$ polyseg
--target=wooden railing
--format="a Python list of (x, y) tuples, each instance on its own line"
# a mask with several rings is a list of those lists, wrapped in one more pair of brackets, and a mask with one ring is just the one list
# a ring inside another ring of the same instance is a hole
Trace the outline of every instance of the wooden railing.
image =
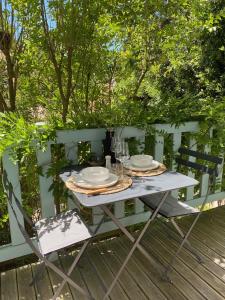
[[(49, 188), (53, 182), (53, 178), (45, 175), (52, 161), (51, 145), (56, 144), (63, 144), (65, 148), (65, 152), (66, 158), (76, 164), (78, 161), (78, 145), (81, 141), (90, 143), (92, 152), (95, 152), (97, 156), (102, 155), (102, 141), (105, 137), (105, 129), (85, 129), (81, 130), (62, 130), (57, 132), (56, 140), (48, 142), (45, 153), (37, 149), (37, 159), (38, 165), (42, 167), (42, 175), (39, 176), (40, 194), (40, 198), (42, 217), (47, 217), (55, 214), (55, 204), (53, 195)], [(199, 128), (198, 122), (188, 122), (179, 127), (172, 126), (168, 124), (157, 124), (152, 126), (154, 134), (154, 159), (163, 162), (165, 153), (165, 141), (164, 134), (171, 135), (172, 141), (172, 152), (176, 153), (181, 144), (183, 134), (198, 132)], [(28, 254), (30, 253), (30, 249), (24, 242), (24, 240), (19, 231), (10, 208), (8, 208), (10, 225), (11, 243), (0, 247), (0, 261), (4, 261)], [(115, 203), (114, 210), (115, 215), (120, 218), (124, 225), (130, 225), (144, 222), (149, 216), (149, 212), (145, 210), (143, 203), (137, 199), (133, 199), (133, 205), (128, 216), (126, 213), (126, 202)], [(19, 167), (10, 160), (9, 155), (7, 152), (3, 158), (3, 166), (7, 171), (9, 179), (12, 183), (15, 194), (20, 201), (22, 201), (20, 180), (19, 173)], [(204, 174), (200, 180), (200, 188), (197, 194), (193, 187), (187, 189), (184, 197), (191, 205), (196, 206), (200, 204), (206, 193), (208, 185), (208, 176)], [(146, 134), (143, 130), (132, 127), (125, 127), (114, 129), (120, 132), (121, 136), (125, 138), (130, 138), (134, 137), (144, 144)], [(223, 173), (223, 164), (220, 167), (220, 173), (217, 179), (217, 187), (214, 193), (209, 195), (208, 202), (225, 199), (225, 191), (221, 191), (221, 184)], [(95, 227), (101, 217), (102, 213), (98, 208), (92, 209), (92, 227)], [(116, 228), (112, 222), (108, 221), (101, 226), (101, 232), (107, 232)], [(187, 146), (191, 147), (193, 150), (197, 148), (197, 144), (194, 138), (189, 138)], [(75, 204), (68, 198), (68, 207), (73, 208)], [(23, 218), (18, 210), (18, 217), (21, 223), (24, 224)], [(170, 168), (176, 170), (176, 165), (173, 159)], [(210, 152), (210, 148), (207, 144), (204, 151)], [(194, 177), (194, 174), (188, 170), (188, 176)], [(173, 193), (178, 196), (178, 191)]]

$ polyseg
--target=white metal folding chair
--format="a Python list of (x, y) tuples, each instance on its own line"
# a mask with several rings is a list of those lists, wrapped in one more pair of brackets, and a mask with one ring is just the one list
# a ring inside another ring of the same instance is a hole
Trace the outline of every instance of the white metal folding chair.
[[(8, 180), (6, 171), (3, 172), (3, 180), (4, 188), (8, 196), (8, 200), (18, 226), (25, 240), (32, 250), (41, 261), (59, 275), (63, 280), (54, 295), (52, 299), (56, 299), (65, 283), (67, 282), (74, 288), (84, 295), (89, 299), (93, 299), (89, 293), (77, 284), (69, 277), (85, 250), (90, 240), (93, 235), (86, 226), (79, 215), (77, 210), (70, 210), (59, 214), (53, 217), (46, 218), (39, 220), (35, 225), (26, 213), (17, 197), (16, 197), (11, 184)], [(64, 272), (48, 259), (49, 254), (80, 242), (84, 242), (84, 243), (69, 269), (67, 273)], [(35, 244), (19, 220), (16, 213), (16, 207), (24, 217), (24, 219), (34, 230), (38, 244), (38, 248)]]
[[(207, 201), (211, 186), (215, 183), (215, 180), (218, 175), (218, 169), (223, 160), (222, 158), (191, 150), (185, 148), (181, 148), (177, 151), (180, 153), (180, 156), (176, 158), (178, 164), (178, 168), (184, 166), (197, 170), (201, 173), (209, 175), (209, 180), (207, 192), (204, 198), (200, 208), (195, 208), (177, 199), (170, 194), (159, 210), (159, 215), (160, 215), (170, 220), (172, 224), (182, 239), (180, 245), (169, 263), (166, 269), (164, 276), (164, 280), (170, 281), (169, 274), (176, 259), (184, 245), (192, 252), (197, 259), (199, 263), (202, 263), (203, 261), (197, 250), (193, 248), (188, 239), (204, 208)], [(152, 196), (139, 197), (144, 203), (147, 207), (154, 211), (158, 206), (160, 202), (162, 195), (160, 194), (156, 194)], [(186, 216), (188, 215), (196, 215), (190, 227), (185, 234), (174, 219), (177, 217)], [(192, 162), (185, 158), (186, 156), (190, 157), (191, 156), (196, 158), (200, 160), (200, 162)], [(202, 161), (207, 162), (207, 164), (203, 164)]]

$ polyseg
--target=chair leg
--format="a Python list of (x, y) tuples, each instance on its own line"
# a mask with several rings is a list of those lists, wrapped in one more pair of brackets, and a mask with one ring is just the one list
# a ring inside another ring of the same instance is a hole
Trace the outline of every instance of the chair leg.
[[(89, 240), (85, 241), (85, 242), (77, 255), (74, 260), (68, 271), (69, 272), (65, 272), (67, 276), (70, 276), (73, 270), (77, 264), (79, 262), (80, 258), (84, 252), (87, 247), (89, 243)], [(65, 277), (64, 280), (63, 280), (58, 288), (54, 294), (53, 298), (51, 299), (54, 300), (58, 298), (56, 297), (58, 297), (60, 293), (67, 281), (67, 280)]]
[(46, 257), (43, 257), (43, 260), (47, 267), (51, 268), (53, 271), (61, 277), (62, 277), (64, 282), (64, 280), (66, 281), (75, 289), (77, 290), (82, 294), (88, 298), (86, 299), (90, 299), (93, 300), (93, 297), (85, 290), (77, 284), (65, 273), (59, 268), (51, 262), (46, 259)]
[[(70, 275), (77, 264), (79, 262), (80, 258), (86, 249), (89, 243), (90, 243), (90, 239), (88, 240), (86, 240), (83, 245), (78, 254), (74, 260), (73, 264), (70, 267), (67, 273), (66, 271), (66, 276), (70, 276)], [(55, 293), (53, 298), (52, 300), (56, 299), (60, 293), (64, 285), (66, 284), (67, 280), (65, 277)], [(98, 231), (101, 226), (105, 220), (106, 216), (104, 214), (103, 216), (99, 223), (92, 234), (95, 235)], [(90, 296), (89, 294), (89, 298), (92, 298), (91, 294)]]
[[(29, 284), (29, 286), (33, 286), (36, 283), (43, 278), (44, 272), (44, 271), (46, 267), (44, 263), (40, 263), (40, 264), (35, 272), (32, 280)], [(54, 256), (54, 259), (56, 254), (57, 253), (53, 252), (51, 253), (47, 256), (48, 260), (51, 260)]]
[[(186, 240), (185, 242), (186, 246), (187, 249), (195, 256), (197, 260), (200, 264), (204, 263), (204, 259), (203, 258), (198, 252), (191, 244), (189, 241), (190, 240)], [(185, 236), (185, 235), (181, 229), (172, 217), (170, 220), (172, 224), (177, 231), (183, 239)]]
[(40, 265), (38, 266), (36, 271), (35, 272), (31, 282), (30, 281), (29, 286), (33, 286), (36, 283), (43, 278), (44, 272), (45, 267), (46, 267), (44, 263), (40, 263)]
[(189, 229), (185, 235), (179, 247), (172, 258), (165, 270), (165, 273), (163, 275), (163, 280), (169, 281), (171, 282), (169, 275), (169, 274), (172, 270), (173, 265), (180, 252), (187, 240), (192, 231), (200, 216), (201, 212), (200, 211), (196, 217), (193, 222)]

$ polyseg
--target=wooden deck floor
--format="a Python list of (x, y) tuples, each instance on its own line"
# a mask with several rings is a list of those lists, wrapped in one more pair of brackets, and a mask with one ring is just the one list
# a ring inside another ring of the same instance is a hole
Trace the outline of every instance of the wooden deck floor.
[[(167, 263), (177, 246), (177, 242), (170, 235), (172, 230), (157, 220), (154, 225), (143, 238), (143, 244), (155, 260), (148, 262), (138, 250), (134, 254), (130, 260), (126, 269), (122, 274), (118, 283), (113, 290), (109, 299), (117, 300), (122, 299), (126, 300), (130, 299), (137, 300), (147, 299), (158, 300), (169, 299), (173, 300), (192, 299), (199, 299), (220, 300), (225, 299), (225, 207), (214, 209), (203, 214), (193, 232), (190, 240), (195, 247), (199, 250), (205, 261), (202, 265), (198, 264), (190, 253), (184, 249), (180, 255), (174, 266), (174, 270), (171, 276), (173, 284), (162, 281), (159, 273)], [(80, 285), (91, 290), (93, 295), (97, 300), (102, 298), (104, 290), (98, 278), (101, 277), (105, 285), (109, 285), (125, 256), (131, 244), (124, 236), (90, 246), (86, 254), (79, 263), (79, 268), (71, 275)], [(25, 299), (29, 300), (38, 299), (44, 300), (51, 299), (53, 292), (57, 287), (61, 279), (52, 272), (47, 270), (45, 271), (43, 279), (34, 286), (30, 288), (29, 284), (37, 267), (36, 263), (1, 273), (1, 300), (8, 300)], [(84, 299), (79, 293), (67, 285), (62, 292), (60, 299), (76, 299), (80, 300)], [(179, 222), (183, 229), (186, 229), (192, 218), (184, 218)], [(64, 267), (67, 268), (73, 258), (70, 256), (61, 260)]]

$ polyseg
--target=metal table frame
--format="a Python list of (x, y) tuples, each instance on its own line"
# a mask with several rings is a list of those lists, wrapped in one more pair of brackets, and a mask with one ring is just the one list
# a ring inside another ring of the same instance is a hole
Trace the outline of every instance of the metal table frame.
[[(110, 286), (106, 291), (103, 299), (107, 298), (115, 285), (120, 275), (126, 266), (134, 251), (138, 249), (148, 260), (152, 261), (153, 259), (140, 243), (143, 236), (153, 220), (157, 217), (158, 212), (169, 194), (172, 190), (176, 190), (182, 188), (196, 185), (199, 182), (194, 179), (176, 172), (166, 172), (160, 175), (152, 177), (141, 177), (141, 180), (135, 180), (131, 187), (124, 191), (113, 194), (105, 195), (88, 196), (84, 194), (73, 192), (80, 205), (87, 207), (100, 207), (104, 214), (110, 218), (127, 237), (133, 244), (128, 254)], [(156, 193), (162, 193), (162, 198), (155, 210), (151, 213), (149, 218), (144, 227), (137, 238), (135, 239), (118, 218), (116, 218), (108, 207), (108, 205), (112, 205), (118, 201), (124, 200), (124, 201), (129, 199), (147, 195), (155, 194)], [(65, 183), (69, 176), (77, 172), (78, 171), (63, 171), (60, 176)], [(104, 216), (103, 216), (95, 231), (95, 235), (104, 221)], [(72, 265), (67, 275), (69, 276), (72, 271), (73, 267)]]

